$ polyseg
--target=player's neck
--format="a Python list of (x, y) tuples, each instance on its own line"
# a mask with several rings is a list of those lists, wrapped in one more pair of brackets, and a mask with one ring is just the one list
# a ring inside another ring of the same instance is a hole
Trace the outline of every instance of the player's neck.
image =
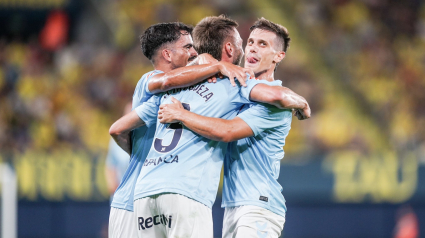
[(171, 64), (158, 64), (154, 66), (155, 70), (159, 70), (165, 73), (172, 71), (174, 69), (171, 66)]
[(274, 70), (265, 70), (267, 71), (255, 72), (255, 77), (262, 80), (266, 80), (272, 82), (270, 81), (274, 81)]
[(160, 70), (165, 73), (167, 73), (174, 69), (173, 64), (170, 62), (165, 61), (161, 61), (156, 64), (154, 64), (155, 71), (156, 70)]
[(225, 56), (227, 55), (222, 55), (222, 57), (220, 61), (225, 62), (232, 63), (233, 65), (233, 59), (228, 57)]

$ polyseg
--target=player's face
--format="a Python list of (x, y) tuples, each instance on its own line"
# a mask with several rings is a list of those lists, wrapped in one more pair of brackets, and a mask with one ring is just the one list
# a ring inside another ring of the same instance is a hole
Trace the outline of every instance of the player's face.
[(283, 53), (280, 51), (276, 50), (278, 47), (278, 42), (276, 38), (276, 34), (272, 32), (260, 29), (254, 29), (251, 33), (247, 42), (247, 45), (245, 49), (246, 53), (245, 58), (245, 67), (253, 69), (254, 73), (258, 73), (265, 72), (269, 70), (274, 70), (276, 64), (278, 59), (278, 55)]
[(189, 62), (196, 58), (198, 54), (197, 53), (195, 49), (193, 47), (193, 43), (191, 35), (186, 32), (181, 32), (183, 33), (180, 37), (178, 41), (174, 43), (171, 47), (171, 63), (173, 67), (173, 69), (186, 66)]

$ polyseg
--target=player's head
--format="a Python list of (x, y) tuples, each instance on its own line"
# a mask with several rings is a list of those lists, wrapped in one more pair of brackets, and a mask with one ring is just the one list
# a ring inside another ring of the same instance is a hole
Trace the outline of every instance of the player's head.
[(214, 57), (215, 59), (230, 62), (234, 64), (240, 64), (243, 55), (242, 40), (239, 33), (236, 28), (238, 27), (238, 23), (222, 15), (218, 16), (214, 16), (206, 17), (199, 22), (194, 28), (193, 33), (194, 46), (198, 53), (208, 53)]
[(193, 43), (191, 35), (193, 29), (192, 27), (179, 22), (175, 22), (171, 23), (161, 23), (150, 26), (140, 37), (142, 51), (145, 56), (155, 65), (161, 62), (165, 62), (171, 65), (171, 69), (186, 66), (188, 62), (196, 58), (197, 53), (193, 47)]
[(252, 68), (256, 75), (260, 74), (263, 72), (274, 71), (278, 65), (284, 58), (290, 42), (289, 34), (286, 28), (280, 25), (274, 23), (264, 18), (261, 18), (255, 22), (253, 26), (250, 27), (251, 32), (246, 45), (245, 64), (245, 68)]

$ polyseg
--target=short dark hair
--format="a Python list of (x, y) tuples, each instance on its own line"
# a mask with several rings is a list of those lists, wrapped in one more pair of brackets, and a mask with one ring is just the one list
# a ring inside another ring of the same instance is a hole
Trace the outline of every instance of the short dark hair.
[(194, 46), (195, 50), (200, 54), (207, 53), (213, 56), (216, 60), (221, 60), (222, 54), (222, 48), (225, 41), (230, 35), (234, 28), (238, 27), (238, 23), (235, 21), (230, 19), (223, 15), (218, 16), (212, 16), (206, 17), (199, 22), (194, 28), (192, 36), (193, 36)]
[(255, 22), (253, 26), (250, 27), (251, 32), (255, 29), (260, 29), (269, 31), (275, 33), (281, 45), (283, 51), (286, 52), (289, 47), (290, 39), (288, 30), (284, 27), (278, 24), (272, 22), (262, 17)]
[(187, 34), (192, 34), (193, 27), (180, 22), (173, 22), (171, 23), (161, 23), (153, 25), (146, 29), (144, 33), (140, 36), (141, 48), (143, 53), (148, 59), (152, 61), (152, 59), (158, 49), (165, 44), (174, 42), (178, 40), (182, 34), (182, 31), (187, 32)]

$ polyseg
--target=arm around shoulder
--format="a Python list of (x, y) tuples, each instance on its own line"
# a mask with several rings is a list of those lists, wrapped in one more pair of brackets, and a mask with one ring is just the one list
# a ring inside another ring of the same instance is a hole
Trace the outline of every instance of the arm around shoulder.
[(149, 79), (148, 87), (150, 92), (156, 94), (154, 93), (164, 92), (172, 89), (186, 87), (200, 82), (214, 75), (220, 71), (220, 63), (212, 63), (210, 64), (189, 66), (178, 68), (166, 73), (158, 74)]
[(305, 98), (297, 94), (290, 89), (285, 87), (279, 86), (272, 86), (264, 84), (258, 84), (251, 90), (250, 97), (253, 101), (261, 102), (273, 105), (281, 109), (295, 109), (303, 112), (303, 118), (298, 119), (305, 119), (309, 118), (311, 113), (309, 105)]
[(248, 137), (253, 135), (253, 132), (247, 123), (238, 117), (231, 120), (201, 116), (192, 112), (185, 110), (181, 104), (177, 99), (172, 98), (173, 104), (165, 104), (160, 106), (158, 117), (161, 123), (171, 123), (180, 122), (194, 132), (202, 136), (215, 141), (231, 142), (243, 138)]

